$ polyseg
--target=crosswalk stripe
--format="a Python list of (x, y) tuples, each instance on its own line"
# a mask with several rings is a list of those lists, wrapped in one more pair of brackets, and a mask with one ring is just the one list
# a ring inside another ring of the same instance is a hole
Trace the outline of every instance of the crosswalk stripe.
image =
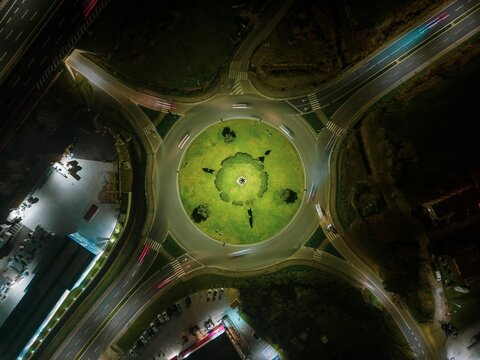
[(338, 126), (334, 123), (332, 121), (328, 121), (325, 125), (326, 128), (336, 135), (339, 136), (343, 133), (344, 129)]
[(242, 95), (243, 93), (243, 91), (241, 85), (240, 80), (236, 80), (232, 89), (231, 95)]
[(319, 105), (318, 99), (316, 95), (317, 94), (311, 94), (307, 96), (311, 105), (312, 110), (316, 110), (321, 108), (320, 103)]
[(171, 264), (175, 272), (179, 277), (184, 274), (185, 274), (185, 272), (182, 267), (178, 261), (179, 260), (175, 260), (171, 262)]
[(161, 244), (157, 242), (150, 238), (146, 238), (144, 244), (155, 251), (159, 251), (161, 247)]
[(329, 232), (326, 232), (326, 235), (330, 242), (331, 241), (332, 241), (338, 238), (339, 236), (340, 235)]

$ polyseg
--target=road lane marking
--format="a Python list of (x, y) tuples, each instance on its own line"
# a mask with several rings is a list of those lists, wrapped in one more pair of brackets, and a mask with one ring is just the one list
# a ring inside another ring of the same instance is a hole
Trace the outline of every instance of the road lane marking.
[(47, 56), (46, 54), (42, 60), (39, 65), (42, 65), (46, 59), (47, 57)]
[(84, 333), (84, 334), (88, 332), (89, 328), (88, 326), (83, 333)]
[(15, 39), (15, 41), (17, 41), (19, 37), (20, 37), (23, 32), (23, 31), (22, 29)]
[(106, 310), (109, 305), (110, 304), (106, 304), (104, 307), (104, 310)]
[(0, 63), (6, 55), (7, 53), (7, 51), (5, 51), (5, 52), (0, 59)]
[(63, 17), (57, 25), (57, 27), (60, 27), (63, 23), (65, 19), (65, 17)]
[(28, 12), (29, 10), (28, 8), (21, 17), (22, 20)]
[(94, 352), (97, 352), (99, 348), (99, 344), (95, 349)]
[(12, 87), (15, 87), (18, 82), (20, 81), (20, 77), (18, 77), (13, 84)]
[(20, 7), (17, 7), (14, 12), (15, 15), (18, 11), (20, 9), (18, 8)]
[(7, 20), (6, 24), (7, 24), (11, 21), (12, 17), (11, 17)]
[(10, 32), (5, 38), (5, 40), (7, 40), (13, 32), (13, 30), (10, 30)]
[(118, 295), (120, 293), (118, 292), (120, 291), (117, 291), (114, 296), (115, 299)]
[(54, 44), (55, 45), (57, 45), (63, 37), (63, 34), (61, 34), (57, 39)]
[(49, 41), (51, 37), (48, 37), (43, 44), (42, 47), (46, 47), (45, 46)]
[(123, 289), (127, 284), (128, 283), (126, 280), (122, 286)]
[(37, 10), (30, 19), (31, 22), (33, 19), (34, 19), (38, 12), (38, 10)]
[(455, 11), (457, 11), (464, 7), (463, 3), (462, 5), (455, 9)]
[(68, 357), (69, 353), (70, 355), (71, 350), (70, 350), (66, 353), (66, 357)]
[(102, 314), (98, 314), (95, 318), (94, 321), (97, 321), (98, 319), (101, 315)]
[(74, 343), (75, 347), (78, 343), (80, 339), (76, 339), (78, 340)]

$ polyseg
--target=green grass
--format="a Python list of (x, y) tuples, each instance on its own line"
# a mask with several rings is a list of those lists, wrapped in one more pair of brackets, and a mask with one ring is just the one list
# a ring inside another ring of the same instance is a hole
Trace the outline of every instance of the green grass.
[(321, 226), (318, 226), (314, 232), (312, 234), (309, 239), (305, 244), (306, 247), (317, 248), (319, 247), (321, 243), (325, 240), (326, 236)]
[(165, 242), (163, 244), (163, 248), (167, 251), (174, 257), (176, 258), (186, 253), (186, 251), (181, 247), (178, 244), (175, 240), (171, 235), (170, 233), (169, 233), (166, 238)]
[(160, 121), (156, 127), (157, 131), (163, 139), (167, 136), (167, 135), (172, 126), (181, 118), (181, 116), (176, 114), (171, 113), (167, 113)]
[(302, 116), (307, 122), (310, 126), (317, 134), (321, 131), (324, 126), (324, 125), (319, 118), (313, 111), (312, 113), (304, 114)]
[[(277, 233), (286, 226), (297, 211), (302, 199), (304, 186), (303, 168), (298, 154), (287, 138), (269, 125), (252, 120), (238, 119), (218, 123), (208, 128), (195, 139), (187, 150), (182, 161), (179, 177), (179, 185), (181, 201), (189, 217), (195, 208), (202, 204), (206, 204), (210, 210), (207, 220), (195, 224), (199, 229), (218, 240), (236, 244), (248, 244), (263, 240)], [(297, 193), (297, 199), (289, 204), (281, 199), (280, 191), (287, 188)], [(222, 133), (224, 127), (230, 127), (236, 134), (236, 140), (230, 143), (225, 143)], [(261, 184), (262, 170), (268, 174), (267, 189), (259, 198)], [(238, 160), (222, 164), (222, 161), (238, 153), (246, 153), (250, 156), (241, 156)], [(229, 196), (221, 198), (215, 183), (218, 175), (222, 178), (216, 184)], [(243, 175), (248, 181), (242, 187), (234, 181)], [(253, 227), (249, 225), (248, 209), (252, 209)], [(214, 173), (208, 173), (201, 169), (211, 169)], [(259, 157), (264, 157), (264, 162), (258, 161)]]

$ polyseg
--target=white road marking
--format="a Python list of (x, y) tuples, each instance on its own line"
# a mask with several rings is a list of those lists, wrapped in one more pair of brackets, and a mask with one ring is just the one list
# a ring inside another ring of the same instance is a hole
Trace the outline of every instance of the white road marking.
[(11, 21), (12, 17), (11, 17), (7, 20), (6, 24), (7, 24)]
[(78, 340), (73, 344), (76, 345), (77, 345), (80, 339), (76, 339)]
[(109, 305), (110, 304), (106, 304), (103, 309), (106, 310)]
[(455, 11), (461, 10), (459, 9), (463, 8), (464, 5), (462, 5), (455, 9)]
[(23, 19), (28, 12), (29, 10), (28, 8), (23, 15), (22, 14), (21, 19)]
[(63, 17), (57, 25), (57, 27), (60, 27), (63, 23), (65, 19), (65, 17)]
[(35, 12), (31, 18), (30, 19), (31, 22), (35, 17), (37, 15), (38, 11), (35, 11)]
[(89, 328), (90, 327), (87, 327), (84, 332), (84, 334), (88, 332)]
[(122, 286), (123, 289), (127, 284), (127, 281), (125, 282), (124, 283)]
[(22, 29), (15, 39), (15, 41), (17, 41), (19, 37), (20, 37), (23, 32), (23, 31)]
[(13, 30), (10, 30), (9, 34), (5, 37), (5, 40), (7, 40), (13, 32)]
[(5, 52), (0, 59), (0, 63), (6, 55), (7, 53), (7, 51), (5, 51)]
[(14, 12), (15, 15), (18, 11), (20, 9), (18, 8), (20, 7), (17, 7)]
[(120, 291), (117, 291), (114, 296), (115, 299), (118, 295), (120, 293), (118, 292)]
[(97, 352), (99, 348), (99, 344), (95, 349), (94, 352)]

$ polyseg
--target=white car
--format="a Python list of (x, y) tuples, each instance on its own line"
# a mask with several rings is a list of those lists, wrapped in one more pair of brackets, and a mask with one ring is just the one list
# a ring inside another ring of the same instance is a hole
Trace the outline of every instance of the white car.
[(165, 323), (165, 319), (163, 318), (162, 314), (158, 314), (157, 317), (157, 319), (161, 322), (159, 323), (163, 324)]
[(165, 310), (164, 312), (163, 310), (162, 315), (165, 320), (165, 321), (169, 321), (170, 319), (170, 318)]

